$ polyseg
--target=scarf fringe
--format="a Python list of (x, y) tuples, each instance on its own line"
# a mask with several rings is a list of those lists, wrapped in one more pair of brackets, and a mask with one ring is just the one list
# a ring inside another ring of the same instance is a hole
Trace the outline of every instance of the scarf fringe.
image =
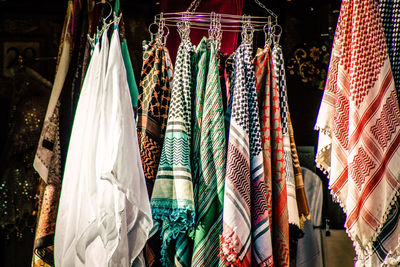
[[(345, 228), (346, 233), (351, 240), (355, 249), (357, 256), (357, 261), (361, 261), (362, 265), (367, 257), (373, 254), (373, 244), (380, 233), (383, 226), (386, 221), (391, 209), (395, 203), (395, 202), (399, 200), (400, 192), (396, 191), (385, 212), (383, 216), (383, 220), (375, 230), (373, 235), (364, 248), (356, 239), (357, 231), (355, 227), (350, 230), (346, 227)], [(330, 170), (331, 168), (324, 163), (324, 158), (323, 154), (327, 151), (331, 149), (332, 143), (318, 150), (316, 157), (316, 165), (330, 180)], [(389, 258), (390, 253), (395, 253), (390, 251), (384, 262), (383, 266), (393, 266), (395, 261), (400, 262), (400, 253), (396, 254), (396, 259), (393, 255)], [(331, 186), (329, 186), (329, 190), (333, 200), (338, 203), (345, 213), (348, 214), (346, 206), (340, 199), (338, 195), (332, 190)], [(328, 136), (331, 136), (331, 132), (329, 128), (322, 128), (318, 126), (315, 126), (315, 130), (319, 131)], [(398, 266), (397, 264), (394, 266)]]
[(217, 256), (224, 262), (224, 266), (243, 266), (243, 265), (240, 261), (238, 255), (233, 246), (233, 242), (231, 237), (227, 237), (221, 236), (220, 241), (221, 246), (220, 247), (220, 252)]
[[(325, 163), (325, 158), (324, 154), (329, 150), (331, 150), (332, 146), (332, 144), (331, 143), (319, 149), (318, 150), (316, 156), (315, 161), (317, 168), (321, 170), (327, 177), (329, 180), (330, 176), (330, 166), (327, 166), (329, 165)], [(330, 128), (327, 127), (323, 128), (317, 125), (313, 128), (317, 131), (321, 132), (321, 133), (326, 135), (329, 137), (331, 137), (331, 132)]]
[(399, 266), (400, 260), (400, 239), (399, 237), (398, 244), (394, 250), (390, 250), (387, 255), (383, 263), (382, 262), (382, 267), (392, 267)]
[(153, 216), (153, 220), (157, 220), (162, 222), (166, 220), (173, 223), (168, 224), (168, 228), (163, 228), (161, 225), (161, 239), (163, 242), (163, 237), (166, 230), (170, 230), (171, 234), (167, 236), (165, 241), (161, 244), (161, 258), (160, 260), (163, 266), (168, 266), (167, 257), (167, 250), (172, 239), (177, 239), (179, 234), (183, 234), (192, 229), (194, 225), (195, 212), (186, 210), (188, 209), (178, 208), (152, 208)]
[[(363, 246), (356, 240), (357, 230), (354, 226), (350, 231), (346, 226), (345, 229), (346, 233), (352, 241), (357, 257), (357, 261), (360, 261), (364, 265), (366, 258), (373, 254), (373, 244), (376, 240), (380, 233), (383, 226), (386, 221), (391, 209), (398, 200), (400, 194), (397, 190), (384, 213), (382, 221), (376, 229), (374, 229), (374, 234), (365, 246)], [(338, 203), (347, 216), (348, 212), (346, 206), (340, 199), (338, 195), (332, 190), (331, 186), (329, 186), (329, 190), (333, 200)], [(400, 255), (398, 257), (400, 260)]]

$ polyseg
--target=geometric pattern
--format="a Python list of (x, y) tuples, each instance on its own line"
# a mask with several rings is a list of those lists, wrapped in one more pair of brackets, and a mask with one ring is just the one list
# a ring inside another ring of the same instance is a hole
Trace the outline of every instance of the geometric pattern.
[(376, 165), (373, 161), (368, 155), (365, 151), (363, 147), (360, 147), (357, 154), (349, 165), (350, 165), (349, 172), (350, 170), (350, 178), (352, 178), (356, 184), (359, 190), (361, 191), (363, 185), (366, 179), (368, 179), (371, 172), (375, 169)]
[(287, 92), (285, 70), (284, 66), (283, 53), (280, 45), (276, 44), (272, 50), (272, 56), (274, 67), (274, 73), (277, 80), (277, 84), (278, 88), (281, 117), (283, 139), (284, 155), (284, 162), (286, 170), (287, 201), (289, 219), (289, 223), (294, 225), (300, 228), (299, 218), (299, 214), (296, 196), (295, 180), (295, 176), (294, 172), (290, 138), (289, 131), (289, 121), (290, 113), (289, 115)]
[(167, 63), (169, 58), (168, 50), (157, 41), (151, 42), (145, 42), (143, 48), (143, 65), (139, 87), (138, 105), (137, 109), (138, 119), (137, 129), (142, 162), (147, 184), (149, 195), (151, 195), (154, 182), (156, 176), (167, 123), (168, 111), (171, 93)]
[[(385, 33), (379, 10), (378, 1), (369, 0), (363, 1), (343, 0), (332, 50), (332, 55), (329, 72), (324, 97), (321, 104), (316, 127), (319, 131), (319, 146), (316, 160), (318, 166), (329, 172), (329, 184), (331, 192), (346, 212), (346, 229), (353, 242), (358, 257), (356, 265), (379, 266), (384, 257), (394, 257), (390, 250), (398, 250), (398, 230), (388, 231), (388, 225), (393, 223), (391, 215), (392, 206), (398, 204), (400, 168), (398, 163), (400, 159), (400, 113), (390, 61), (388, 48), (386, 44)], [(379, 262), (371, 263), (371, 259), (379, 257)], [(386, 2), (391, 7), (394, 2)]]
[(221, 250), (220, 257), (226, 265), (243, 266), (249, 266), (253, 263), (258, 265), (273, 266), (271, 237), (267, 197), (267, 191), (264, 176), (263, 156), (262, 152), (258, 104), (255, 83), (254, 67), (251, 60), (252, 54), (252, 47), (250, 43), (243, 42), (238, 48), (234, 57), (235, 62), (234, 73), (235, 80), (233, 93), (230, 89), (231, 113), (228, 146), (224, 202), (223, 217), (223, 234), (221, 238)]
[(151, 204), (153, 220), (158, 223), (161, 231), (161, 261), (164, 266), (190, 266), (192, 257), (191, 248), (191, 239), (188, 235), (188, 231), (193, 229), (195, 216), (195, 211), (191, 167), (191, 150), (190, 146), (191, 140), (192, 100), (191, 91), (193, 84), (191, 62), (191, 58), (193, 51), (193, 46), (189, 40), (183, 40), (179, 46), (175, 66), (176, 66), (174, 75), (165, 136), (156, 178), (151, 199)]
[(269, 213), (270, 223), (272, 230), (272, 238), (273, 262), (275, 266), (289, 266), (289, 224), (287, 203), (286, 174), (286, 169), (284, 163), (284, 156), (281, 115), (277, 82), (274, 70), (271, 47), (267, 47), (263, 50), (258, 50), (255, 60), (256, 80), (256, 86), (261, 106), (260, 110), (262, 135), (262, 143), (264, 159), (264, 166), (267, 184), (267, 188), (270, 187), (267, 191), (267, 203), (270, 203)]
[(397, 119), (400, 118), (400, 113), (399, 109), (393, 109), (392, 107), (397, 105), (397, 96), (393, 91), (383, 106), (379, 119), (377, 119), (376, 124), (371, 127), (371, 132), (374, 136), (378, 142), (381, 147), (386, 148), (392, 137), (396, 132), (396, 128), (400, 125), (400, 121)]
[(389, 56), (394, 80), (397, 94), (397, 97), (400, 98), (400, 29), (400, 0), (379, 0), (379, 8), (385, 35), (388, 48)]

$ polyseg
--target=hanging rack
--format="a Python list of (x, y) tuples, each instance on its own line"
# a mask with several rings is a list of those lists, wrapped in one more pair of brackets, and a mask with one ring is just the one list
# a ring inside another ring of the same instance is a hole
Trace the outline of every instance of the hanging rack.
[[(218, 14), (211, 12), (195, 12), (201, 1), (202, 0), (193, 0), (187, 10), (183, 12), (179, 12), (161, 13), (155, 16), (155, 21), (153, 22), (157, 24), (159, 23), (166, 26), (176, 27), (177, 23), (181, 21), (189, 21), (191, 28), (196, 29), (208, 30), (215, 19), (215, 14), (218, 16), (221, 25), (220, 28), (221, 31), (236, 32), (240, 32), (242, 29), (241, 24), (244, 23), (242, 15), (226, 14)], [(259, 1), (259, 0), (255, 0), (255, 3), (265, 10), (268, 14), (268, 16), (246, 16), (246, 24), (248, 19), (252, 25), (254, 31), (263, 31), (266, 33), (271, 33), (271, 29), (276, 25), (278, 25), (278, 16)], [(265, 25), (269, 25), (266, 32)]]
[[(176, 23), (183, 21), (188, 21), (193, 29), (199, 29), (208, 30), (210, 27), (210, 23), (212, 23), (214, 19), (213, 16), (213, 12), (209, 13), (205, 12), (174, 12), (170, 13), (160, 13), (155, 16), (155, 23), (160, 23), (158, 22), (164, 21), (164, 25), (167, 26), (176, 27)], [(221, 31), (234, 32), (240, 32), (242, 28), (241, 27), (241, 23), (243, 23), (243, 19), (241, 15), (225, 14), (221, 14), (217, 13), (219, 20), (221, 24)], [(252, 25), (253, 25), (254, 31), (263, 31), (265, 25), (271, 22), (271, 27), (278, 25), (277, 21), (277, 17), (276, 15), (271, 18), (259, 16), (248, 16)]]

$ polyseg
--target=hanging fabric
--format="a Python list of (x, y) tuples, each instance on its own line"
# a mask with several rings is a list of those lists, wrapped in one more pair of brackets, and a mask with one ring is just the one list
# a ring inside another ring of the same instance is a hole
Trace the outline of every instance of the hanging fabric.
[(287, 200), (289, 223), (294, 225), (300, 228), (299, 215), (296, 198), (295, 178), (294, 175), (293, 163), (291, 153), (291, 149), (289, 131), (289, 115), (287, 99), (286, 85), (286, 81), (283, 58), (281, 47), (278, 45), (274, 45), (272, 51), (274, 71), (277, 82), (279, 98), (281, 117), (284, 154), (284, 161), (286, 172)]
[[(294, 133), (288, 105), (285, 69), (282, 49), (280, 45), (274, 45), (273, 53), (274, 66), (276, 66), (276, 71), (278, 85), (278, 89), (280, 97), (281, 117), (282, 122), (283, 140), (285, 147), (285, 161), (288, 165), (287, 169), (289, 174), (287, 177), (287, 183), (290, 184), (290, 190), (288, 187), (288, 194), (289, 222), (292, 222), (301, 229), (305, 220), (309, 219), (310, 214), (304, 188), (303, 179), (298, 158), (296, 146), (294, 138)], [(293, 181), (294, 183), (294, 192), (293, 189)], [(295, 195), (294, 199), (291, 198)], [(292, 219), (290, 218), (292, 213)], [(299, 219), (295, 218), (299, 216)], [(290, 154), (289, 151), (289, 146), (290, 148)]]
[[(97, 42), (88, 70), (79, 100), (74, 122), (63, 181), (55, 239), (55, 258), (56, 266), (82, 266), (89, 265), (104, 266), (109, 265), (130, 266), (142, 250), (152, 226), (150, 207), (138, 147), (135, 122), (120, 44), (118, 27), (115, 27), (110, 47), (108, 43), (107, 30), (102, 34), (101, 45)], [(82, 142), (86, 145), (81, 147)]]
[[(190, 159), (191, 126), (192, 110), (191, 105), (192, 101), (191, 96), (192, 81), (191, 58), (193, 51), (193, 46), (184, 32), (183, 34), (182, 41), (179, 47), (175, 67), (166, 132), (157, 175), (151, 199), (151, 204), (154, 221), (160, 224), (162, 242), (161, 253), (161, 260), (164, 266), (170, 266), (176, 264), (183, 266), (190, 266), (191, 258), (191, 245), (188, 230), (192, 228), (194, 224), (195, 214), (191, 168)], [(190, 30), (187, 26), (183, 31)]]
[(138, 132), (139, 144), (141, 152), (141, 157), (149, 194), (151, 195), (154, 182), (156, 177), (163, 144), (167, 120), (171, 94), (170, 81), (172, 77), (173, 70), (170, 61), (168, 50), (158, 41), (144, 43), (143, 48), (143, 65), (139, 90), (139, 101), (137, 113), (138, 115)]
[(224, 199), (223, 222), (223, 231), (220, 257), (229, 265), (242, 266), (251, 266), (252, 262), (261, 265), (272, 266), (272, 250), (269, 218), (265, 196), (266, 188), (264, 180), (264, 172), (262, 155), (258, 103), (256, 94), (253, 65), (251, 61), (252, 53), (252, 44), (246, 39), (238, 48), (234, 58), (235, 66), (235, 79), (232, 100), (232, 114), (230, 120), (229, 138), (228, 145), (226, 178)]
[(59, 113), (60, 101), (59, 99), (68, 70), (71, 58), (70, 49), (71, 51), (71, 28), (73, 5), (73, 1), (69, 0), (68, 6), (63, 28), (57, 63), (55, 79), (46, 113), (40, 138), (33, 165), (43, 181), (43, 191), (41, 194), (41, 204), (39, 208), (34, 245), (34, 250), (32, 262), (32, 266), (54, 266), (54, 258), (53, 254), (54, 246), (54, 238), (55, 228), (59, 198), (61, 187), (61, 161), (60, 138), (60, 128)]
[[(388, 220), (397, 216), (392, 207), (397, 205), (397, 198), (400, 186), (400, 168), (398, 164), (400, 153), (400, 113), (381, 19), (379, 13), (377, 1), (357, 1), (345, 0), (342, 4), (333, 47), (327, 82), (316, 125), (319, 132), (318, 152), (316, 158), (318, 167), (329, 173), (329, 186), (334, 197), (342, 206), (347, 216), (345, 226), (349, 235), (353, 241), (357, 255), (356, 266), (376, 266), (368, 261), (378, 253), (386, 254), (387, 260), (393, 259), (393, 250), (398, 249), (393, 242), (390, 248), (384, 244), (376, 246), (377, 237), (381, 240), (390, 239), (390, 233), (383, 231)], [(386, 256), (380, 255), (380, 259)]]
[[(138, 122), (138, 137), (142, 163), (146, 179), (147, 189), (150, 197), (156, 177), (164, 139), (170, 101), (173, 70), (172, 63), (167, 49), (161, 40), (162, 36), (158, 36), (156, 40), (149, 42), (143, 42), (143, 65), (139, 87), (138, 106), (137, 112)], [(160, 264), (160, 251), (154, 248), (159, 247), (159, 235), (155, 234), (146, 244), (145, 255), (147, 265), (152, 266), (155, 264)]]
[[(79, 182), (86, 183), (93, 186), (93, 182), (88, 177), (93, 176), (95, 169), (93, 160), (88, 162), (89, 157), (93, 158), (95, 147), (93, 140), (97, 139), (97, 134), (90, 133), (87, 129), (97, 129), (98, 127), (100, 113), (96, 111), (96, 105), (100, 106), (100, 101), (102, 90), (102, 84), (101, 77), (105, 77), (105, 67), (108, 54), (108, 39), (103, 37), (100, 51), (100, 43), (96, 44), (86, 75), (79, 99), (70, 141), (66, 165), (64, 174), (60, 199), (59, 209), (57, 217), (55, 239), (55, 266), (62, 266), (72, 265), (76, 266), (83, 265), (78, 257), (77, 244), (77, 238), (81, 236), (88, 223), (96, 218), (96, 209), (87, 205), (92, 205), (91, 194), (87, 194), (83, 193), (87, 186), (79, 186)], [(105, 252), (98, 256), (100, 260), (104, 260)], [(79, 207), (78, 199), (83, 203), (88, 203)], [(82, 152), (81, 142), (86, 143)], [(86, 226), (79, 222), (86, 221)], [(89, 90), (93, 87), (97, 88), (97, 90)], [(94, 191), (96, 187), (90, 187)], [(89, 136), (92, 140), (89, 143)], [(72, 194), (77, 196), (72, 198)], [(98, 75), (94, 75), (97, 71)]]
[[(103, 92), (101, 116), (97, 149), (99, 153), (96, 160), (100, 167), (100, 181), (98, 181), (98, 193), (101, 200), (97, 202), (100, 218), (96, 218), (97, 223), (103, 224), (105, 229), (95, 229), (106, 232), (95, 233), (101, 235), (105, 234), (103, 242), (107, 250), (107, 261), (103, 264), (98, 264), (98, 266), (108, 265), (113, 266), (131, 266), (133, 262), (141, 253), (152, 227), (152, 223), (149, 199), (146, 187), (144, 174), (142, 169), (135, 122), (128, 83), (121, 49), (120, 32), (116, 23), (111, 41)], [(108, 38), (105, 32), (103, 38)]]
[(225, 168), (226, 158), (226, 146), (223, 101), (217, 57), (217, 52), (212, 41), (203, 38), (196, 50), (197, 74), (194, 95), (194, 115), (192, 159), (194, 188), (194, 197), (196, 205), (196, 223), (194, 231), (194, 246), (191, 266), (223, 266), (218, 257), (220, 243), (219, 242), (222, 230), (222, 215), (224, 191)]
[(263, 50), (258, 49), (255, 59), (255, 67), (257, 91), (260, 96), (262, 103), (260, 111), (262, 135), (262, 142), (267, 189), (270, 180), (270, 196), (267, 190), (267, 203), (270, 203), (269, 214), (271, 220), (273, 255), (274, 266), (289, 266), (289, 225), (287, 201), (287, 192), (285, 175), (286, 171), (284, 163), (284, 154), (281, 117), (278, 88), (272, 58), (272, 52), (268, 44)]

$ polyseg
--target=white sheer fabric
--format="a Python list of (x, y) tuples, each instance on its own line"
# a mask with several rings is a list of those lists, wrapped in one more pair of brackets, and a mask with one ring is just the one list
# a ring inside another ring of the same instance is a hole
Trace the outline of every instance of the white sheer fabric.
[(109, 48), (107, 32), (103, 34), (101, 49), (96, 45), (82, 90), (77, 109), (70, 142), (64, 176), (56, 228), (55, 247), (55, 266), (131, 266), (142, 250), (152, 227), (151, 211), (138, 146), (136, 127), (126, 74), (120, 47), (119, 33), (116, 26)]

